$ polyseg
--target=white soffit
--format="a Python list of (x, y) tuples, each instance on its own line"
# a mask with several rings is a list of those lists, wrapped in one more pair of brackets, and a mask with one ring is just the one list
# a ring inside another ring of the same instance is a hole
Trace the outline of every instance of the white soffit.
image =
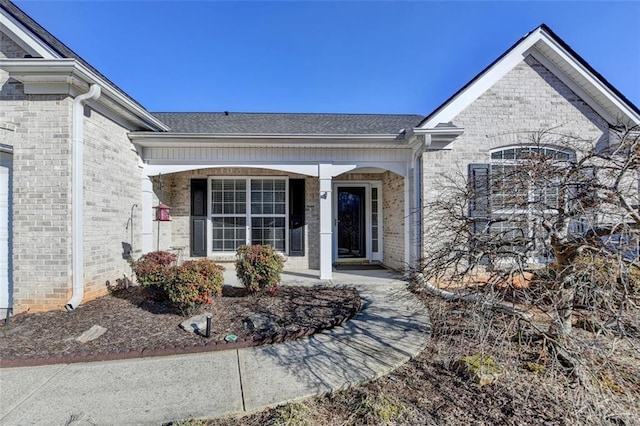
[(640, 116), (594, 75), (577, 59), (556, 42), (543, 28), (537, 28), (488, 69), (471, 84), (441, 107), (439, 111), (418, 128), (424, 129), (433, 128), (442, 123), (448, 123), (528, 56), (532, 56), (552, 72), (590, 106), (611, 124), (616, 124), (622, 117), (634, 124), (640, 124)]

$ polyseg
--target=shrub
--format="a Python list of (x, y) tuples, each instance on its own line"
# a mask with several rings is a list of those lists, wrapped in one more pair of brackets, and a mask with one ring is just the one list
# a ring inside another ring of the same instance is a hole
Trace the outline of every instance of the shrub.
[(160, 251), (156, 251), (144, 255), (135, 261), (130, 261), (131, 266), (139, 284), (146, 288), (154, 299), (166, 299), (165, 288), (170, 279), (170, 270), (172, 265), (177, 259), (176, 255), (168, 252)]
[(280, 279), (280, 274), (283, 268), (284, 260), (282, 256), (276, 252), (274, 248), (268, 245), (249, 245), (239, 247), (236, 254), (236, 274), (238, 278), (244, 285), (250, 293), (255, 293), (261, 290), (265, 290), (271, 293), (276, 292)]
[(199, 310), (203, 305), (213, 304), (213, 297), (219, 297), (222, 293), (224, 267), (217, 265), (214, 261), (207, 259), (198, 259), (200, 260), (188, 261), (178, 266), (173, 266), (170, 270), (171, 279), (167, 283), (164, 289), (171, 303), (179, 309), (185, 314), (192, 314)]

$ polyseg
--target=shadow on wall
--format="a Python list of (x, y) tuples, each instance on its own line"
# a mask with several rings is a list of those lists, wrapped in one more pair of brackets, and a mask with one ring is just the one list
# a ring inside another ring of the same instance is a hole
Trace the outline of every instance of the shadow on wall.
[(122, 248), (123, 249), (122, 256), (123, 259), (128, 260), (132, 258), (132, 245), (129, 243), (125, 242), (121, 242)]

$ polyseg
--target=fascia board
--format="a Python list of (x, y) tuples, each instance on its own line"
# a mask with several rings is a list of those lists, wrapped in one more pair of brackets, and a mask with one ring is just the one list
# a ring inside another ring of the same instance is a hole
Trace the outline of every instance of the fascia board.
[(360, 149), (375, 148), (397, 148), (404, 149), (409, 148), (407, 141), (397, 139), (397, 135), (377, 135), (373, 136), (353, 135), (270, 135), (260, 134), (256, 135), (236, 134), (179, 134), (153, 133), (143, 132), (146, 134), (136, 133), (129, 133), (129, 137), (134, 143), (143, 147), (174, 147), (178, 148), (195, 147), (263, 147), (267, 146), (328, 148), (356, 148)]
[(296, 134), (274, 133), (183, 133), (171, 132), (160, 134), (152, 132), (136, 132), (129, 135), (131, 139), (153, 138), (164, 139), (162, 138), (175, 139), (216, 139), (220, 138), (239, 139), (253, 139), (257, 138), (266, 139), (315, 139), (346, 140), (379, 140), (400, 141), (398, 134)]
[(38, 88), (44, 91), (47, 84), (53, 85), (54, 90), (59, 90), (68, 85), (68, 93), (73, 96), (77, 95), (78, 91), (74, 86), (82, 85), (87, 87), (95, 83), (101, 86), (103, 93), (126, 111), (140, 119), (148, 128), (163, 131), (170, 130), (167, 126), (148, 112), (134, 103), (116, 90), (107, 82), (73, 58), (51, 59), (29, 58), (27, 59), (0, 59), (0, 67), (10, 73), (11, 76), (26, 84), (32, 84), (32, 88)]
[[(460, 93), (436, 114), (419, 128), (433, 128), (441, 123), (447, 123), (451, 121), (489, 88), (503, 77), (521, 61), (531, 54), (538, 60), (546, 55), (536, 48), (536, 44), (541, 43), (550, 48), (561, 60), (566, 62), (576, 70), (586, 82), (605, 95), (614, 106), (636, 124), (640, 124), (640, 116), (626, 105), (622, 100), (559, 44), (542, 28), (538, 28), (529, 35), (509, 53), (489, 69), (465, 90)], [(584, 99), (607, 120), (613, 120), (612, 115), (588, 94), (581, 90), (577, 95), (585, 95)], [(566, 83), (570, 78), (554, 66), (553, 72)], [(578, 87), (574, 82), (573, 86)]]
[(0, 14), (0, 31), (4, 33), (28, 53), (33, 56), (51, 59), (61, 57), (57, 53), (29, 31), (20, 23), (14, 18), (2, 10)]
[(580, 75), (587, 83), (593, 86), (599, 91), (604, 94), (611, 103), (619, 110), (637, 124), (640, 124), (640, 115), (631, 109), (612, 91), (595, 76), (581, 63), (577, 60), (551, 37), (547, 34), (543, 32), (540, 41), (551, 47), (555, 54), (564, 61), (570, 64)]
[(427, 135), (425, 134), (434, 135), (454, 135), (458, 136), (464, 133), (464, 128), (458, 127), (438, 127), (434, 128), (417, 128), (413, 129), (414, 134)]

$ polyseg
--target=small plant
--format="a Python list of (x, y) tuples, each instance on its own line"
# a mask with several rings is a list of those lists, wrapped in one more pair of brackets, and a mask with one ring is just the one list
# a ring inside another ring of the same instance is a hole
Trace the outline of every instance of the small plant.
[(130, 264), (139, 284), (145, 288), (153, 299), (159, 300), (166, 299), (166, 294), (164, 290), (170, 278), (170, 269), (177, 259), (176, 255), (168, 252), (160, 251), (146, 253), (136, 261), (130, 261)]
[(193, 261), (186, 261), (181, 265), (171, 267), (169, 271), (170, 278), (165, 285), (164, 289), (170, 302), (185, 314), (189, 315), (197, 312), (202, 306), (213, 304), (214, 298), (222, 295), (223, 277), (224, 267), (217, 265), (214, 261), (207, 259), (200, 259)]
[(236, 257), (236, 275), (250, 293), (256, 293), (261, 290), (265, 290), (272, 294), (276, 292), (280, 279), (280, 275), (283, 268), (284, 260), (280, 254), (272, 247), (268, 245), (250, 245), (238, 247)]
[(309, 407), (303, 403), (297, 403), (292, 403), (277, 407), (274, 411), (274, 418), (272, 422), (275, 426), (310, 426), (314, 423), (309, 418), (311, 411)]

